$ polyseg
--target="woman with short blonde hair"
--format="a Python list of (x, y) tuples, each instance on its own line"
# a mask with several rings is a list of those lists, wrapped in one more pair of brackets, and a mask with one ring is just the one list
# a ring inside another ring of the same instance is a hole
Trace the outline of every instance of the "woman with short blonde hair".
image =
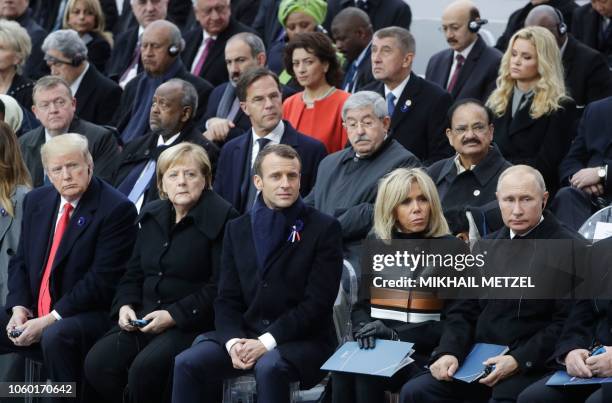
[(531, 166), (541, 172), (545, 179), (547, 187), (553, 194), (558, 187), (558, 167), (568, 150), (575, 133), (577, 115), (575, 102), (568, 96), (565, 85), (561, 54), (554, 36), (545, 28), (534, 26), (521, 29), (514, 34), (502, 59), (497, 80), (497, 87), (487, 101), (487, 106), (494, 112), (495, 142), (503, 156), (514, 165), (523, 164)]
[(30, 37), (27, 31), (18, 22), (2, 19), (0, 22), (0, 49), (2, 53), (0, 60), (0, 94), (4, 94), (12, 96), (26, 111), (29, 111), (32, 105), (32, 95), (33, 81), (23, 76), (23, 70), (32, 50), (32, 45)]

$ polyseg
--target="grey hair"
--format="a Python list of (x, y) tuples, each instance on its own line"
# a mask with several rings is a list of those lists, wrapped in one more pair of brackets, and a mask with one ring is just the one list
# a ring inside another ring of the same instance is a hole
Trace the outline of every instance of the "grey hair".
[(93, 168), (93, 159), (88, 147), (88, 141), (86, 137), (80, 134), (74, 133), (65, 133), (67, 134), (58, 135), (53, 137), (48, 141), (43, 144), (40, 151), (42, 163), (46, 172), (48, 168), (47, 163), (50, 157), (67, 153), (73, 151), (81, 153), (89, 166)]
[(190, 83), (184, 80), (177, 78), (172, 78), (163, 84), (175, 84), (180, 86), (183, 93), (183, 96), (181, 100), (181, 106), (185, 107), (187, 106), (192, 108), (192, 117), (194, 116), (197, 110), (198, 104), (198, 95), (196, 90), (194, 86)]
[(235, 40), (239, 40), (247, 44), (251, 50), (251, 54), (254, 59), (258, 54), (262, 53), (266, 53), (265, 45), (260, 37), (255, 34), (248, 32), (242, 32), (234, 35), (228, 40), (226, 45)]
[(68, 93), (71, 98), (73, 97), (72, 91), (69, 84), (62, 78), (57, 76), (46, 75), (48, 76), (44, 76), (37, 80), (33, 88), (32, 94), (32, 98), (36, 101), (36, 95), (40, 90), (44, 90), (57, 87), (57, 86), (61, 86), (65, 87)]
[(407, 29), (395, 26), (391, 26), (380, 29), (374, 33), (374, 37), (382, 39), (383, 38), (391, 37), (395, 38), (400, 47), (404, 54), (409, 53), (415, 53), (416, 49), (416, 45), (415, 40), (412, 34)]
[(5, 42), (16, 54), (20, 58), (20, 62), (16, 66), (16, 70), (18, 74), (21, 74), (26, 61), (30, 55), (32, 46), (30, 37), (27, 31), (16, 22), (3, 19), (0, 22), (0, 42)]
[(501, 184), (504, 179), (508, 176), (512, 174), (519, 174), (523, 177), (525, 175), (531, 175), (539, 189), (543, 192), (542, 193), (546, 192), (546, 187), (544, 179), (541, 173), (536, 169), (530, 166), (526, 165), (515, 165), (508, 168), (502, 172), (498, 179), (496, 190), (498, 193), (500, 190)]
[(88, 54), (88, 50), (85, 44), (76, 31), (69, 29), (61, 29), (53, 32), (46, 37), (41, 48), (45, 53), (53, 49), (63, 53), (68, 59), (73, 60), (80, 57), (81, 58), (86, 59)]
[(371, 91), (359, 91), (349, 96), (345, 102), (342, 109), (342, 118), (344, 121), (349, 110), (367, 107), (372, 107), (373, 110), (376, 116), (381, 119), (388, 115), (388, 109), (384, 98), (378, 93)]

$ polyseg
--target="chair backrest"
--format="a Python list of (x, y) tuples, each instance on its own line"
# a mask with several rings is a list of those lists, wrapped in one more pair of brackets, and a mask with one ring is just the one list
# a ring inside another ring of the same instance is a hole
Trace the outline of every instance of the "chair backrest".
[(612, 236), (612, 205), (599, 210), (585, 221), (578, 231), (584, 238), (593, 242)]

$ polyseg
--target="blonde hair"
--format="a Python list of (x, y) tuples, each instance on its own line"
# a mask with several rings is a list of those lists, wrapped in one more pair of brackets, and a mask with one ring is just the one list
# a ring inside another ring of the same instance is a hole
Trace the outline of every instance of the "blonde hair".
[(79, 152), (83, 157), (89, 167), (93, 170), (93, 159), (88, 146), (88, 139), (83, 135), (76, 133), (67, 133), (52, 137), (51, 139), (43, 144), (40, 150), (42, 163), (46, 173), (48, 168), (47, 165), (49, 158), (55, 155), (62, 155), (71, 152)]
[(168, 148), (160, 154), (157, 161), (156, 180), (160, 199), (167, 199), (168, 195), (163, 189), (163, 176), (168, 169), (177, 164), (190, 160), (194, 161), (199, 168), (205, 179), (205, 189), (211, 189), (212, 181), (212, 168), (210, 160), (207, 153), (204, 148), (196, 144), (187, 142), (183, 142)]
[(396, 214), (396, 209), (408, 196), (411, 190), (412, 183), (416, 183), (429, 203), (430, 209), (429, 219), (425, 232), (425, 237), (438, 237), (449, 234), (450, 230), (443, 214), (442, 207), (436, 187), (431, 178), (421, 168), (398, 168), (386, 175), (379, 183), (377, 196), (374, 206), (374, 231), (378, 239), (392, 239), (392, 233), (396, 226), (397, 221)]
[(0, 179), (0, 204), (10, 216), (14, 216), (14, 208), (11, 196), (14, 192), (17, 186), (22, 185), (31, 188), (31, 179), (27, 168), (23, 160), (18, 141), (10, 126), (4, 122), (0, 121)]
[(95, 24), (92, 31), (101, 35), (109, 44), (113, 45), (112, 36), (107, 32), (105, 32), (105, 16), (99, 0), (69, 0), (65, 8), (63, 19), (63, 29), (75, 29), (70, 26), (68, 21), (70, 12), (75, 6), (77, 1), (81, 1), (86, 11), (87, 11), (93, 14), (95, 18)]
[(6, 43), (16, 54), (20, 58), (20, 62), (15, 66), (17, 74), (21, 74), (24, 66), (31, 53), (32, 45), (30, 37), (26, 30), (17, 22), (3, 19), (0, 22), (0, 42)]
[(533, 101), (530, 108), (530, 115), (534, 120), (561, 108), (561, 101), (568, 98), (565, 85), (560, 51), (554, 37), (547, 29), (537, 26), (531, 26), (519, 30), (512, 36), (507, 49), (502, 58), (500, 65), (498, 77), (496, 81), (497, 87), (490, 96), (486, 104), (498, 117), (503, 116), (511, 100), (516, 81), (510, 77), (510, 63), (513, 45), (517, 39), (528, 40), (534, 47), (536, 52), (538, 73), (540, 77), (533, 89), (534, 93)]

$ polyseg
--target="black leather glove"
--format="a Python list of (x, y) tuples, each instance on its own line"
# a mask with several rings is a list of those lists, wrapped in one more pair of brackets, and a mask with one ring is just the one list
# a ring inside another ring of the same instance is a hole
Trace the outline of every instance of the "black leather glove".
[(385, 339), (396, 339), (396, 333), (392, 329), (388, 327), (380, 320), (376, 320), (366, 324), (362, 327), (355, 333), (355, 337), (361, 349), (371, 349), (375, 347), (375, 342), (376, 338)]

